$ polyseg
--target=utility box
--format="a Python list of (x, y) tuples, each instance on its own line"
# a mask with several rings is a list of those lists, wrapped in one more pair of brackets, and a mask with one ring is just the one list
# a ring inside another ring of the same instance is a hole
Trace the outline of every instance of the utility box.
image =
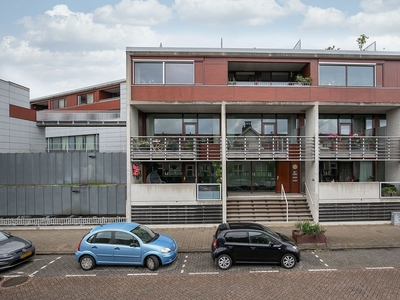
[(400, 212), (392, 212), (391, 219), (392, 226), (393, 225), (400, 225)]

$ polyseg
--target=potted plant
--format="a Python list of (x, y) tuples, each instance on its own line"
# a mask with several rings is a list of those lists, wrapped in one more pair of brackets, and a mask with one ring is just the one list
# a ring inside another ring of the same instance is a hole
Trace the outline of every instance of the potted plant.
[(297, 222), (294, 226), (298, 229), (292, 231), (292, 236), (296, 243), (314, 243), (322, 241), (323, 242), (327, 245), (327, 240), (325, 235), (326, 229), (318, 223), (313, 223), (308, 220), (304, 220), (306, 221)]
[(295, 81), (302, 84), (303, 85), (311, 85), (313, 81), (313, 78), (311, 76), (307, 77), (305, 77), (299, 74), (298, 76), (297, 74)]
[(193, 150), (193, 145), (194, 145), (193, 141), (188, 141), (183, 145), (183, 149), (188, 150)]
[(137, 144), (138, 147), (141, 148), (149, 148), (150, 146), (150, 142), (146, 140), (139, 140)]
[(397, 195), (398, 190), (397, 189), (395, 186), (390, 186), (388, 187), (383, 187), (382, 190), (384, 196), (390, 196)]

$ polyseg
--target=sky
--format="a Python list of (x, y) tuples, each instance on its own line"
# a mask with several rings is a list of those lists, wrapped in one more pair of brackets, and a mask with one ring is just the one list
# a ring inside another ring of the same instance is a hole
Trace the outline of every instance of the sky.
[(127, 47), (166, 47), (219, 48), (238, 48), (291, 49), (301, 40), (301, 49), (324, 49), (335, 46), (335, 49), (360, 51), (356, 40), (362, 33), (368, 37), (365, 46), (375, 43), (377, 51), (387, 51), (400, 52), (400, 0), (38, 0), (0, 0), (0, 79), (13, 82), (29, 88), (31, 99), (126, 78), (125, 53)]

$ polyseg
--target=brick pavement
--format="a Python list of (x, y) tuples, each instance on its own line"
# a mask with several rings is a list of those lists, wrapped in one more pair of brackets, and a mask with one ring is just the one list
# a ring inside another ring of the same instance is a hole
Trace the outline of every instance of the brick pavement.
[[(326, 249), (334, 250), (347, 249), (400, 248), (400, 226), (396, 226), (389, 224), (347, 225), (324, 225), (327, 230), (326, 234), (328, 245), (322, 243), (310, 244), (299, 244), (299, 248), (303, 250)], [(75, 251), (80, 240), (92, 227), (87, 227), (81, 226), (79, 227), (4, 227), (0, 229), (11, 232), (14, 235), (26, 238), (32, 240), (35, 245), (37, 250), (37, 254), (73, 254)], [(187, 227), (178, 226), (174, 227), (156, 226), (148, 226), (156, 231), (162, 233), (172, 236), (178, 243), (180, 252), (209, 252), (213, 236), (217, 225), (203, 226), (201, 225), (197, 227), (192, 225)], [(267, 225), (276, 231), (291, 236), (291, 232), (295, 228), (293, 223), (276, 224), (272, 223)]]

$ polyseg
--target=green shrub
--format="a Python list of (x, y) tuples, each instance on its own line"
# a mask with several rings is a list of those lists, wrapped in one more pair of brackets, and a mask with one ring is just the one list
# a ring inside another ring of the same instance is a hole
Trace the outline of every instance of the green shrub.
[(308, 235), (325, 233), (326, 231), (327, 230), (318, 223), (311, 223), (310, 221), (306, 220), (305, 221), (299, 222), (295, 224), (295, 227), (299, 229), (303, 234)]

